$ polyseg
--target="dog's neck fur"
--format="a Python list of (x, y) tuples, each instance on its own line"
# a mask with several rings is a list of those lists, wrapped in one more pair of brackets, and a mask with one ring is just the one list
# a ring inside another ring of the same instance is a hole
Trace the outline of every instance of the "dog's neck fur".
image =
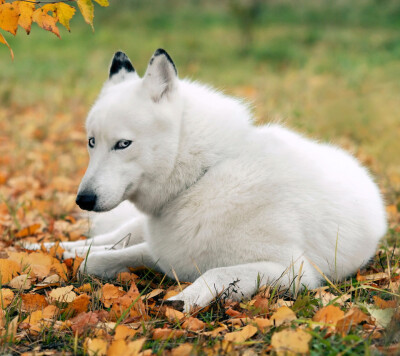
[[(236, 156), (240, 153), (245, 143), (246, 132), (250, 129), (249, 121), (251, 117), (247, 106), (234, 99), (224, 96), (217, 92), (199, 84), (180, 80), (180, 91), (183, 95), (184, 105), (180, 125), (179, 147), (172, 172), (167, 176), (158, 175), (144, 180), (131, 200), (140, 210), (149, 215), (157, 216), (180, 194), (194, 185), (213, 167), (224, 159)], [(237, 138), (237, 145), (226, 147), (223, 143), (226, 136)], [(221, 125), (221, 120), (229, 121), (230, 125), (228, 131), (226, 125)], [(225, 105), (227, 100), (231, 101), (231, 105)]]

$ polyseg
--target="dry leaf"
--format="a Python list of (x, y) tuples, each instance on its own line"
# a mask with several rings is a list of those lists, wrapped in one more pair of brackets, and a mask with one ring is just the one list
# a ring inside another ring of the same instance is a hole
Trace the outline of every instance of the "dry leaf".
[(7, 284), (21, 271), (21, 267), (19, 263), (16, 262), (9, 259), (0, 259), (0, 273), (1, 285)]
[(70, 303), (66, 309), (67, 315), (74, 316), (72, 315), (77, 314), (88, 311), (87, 310), (90, 302), (91, 297), (86, 294), (82, 294), (77, 297)]
[(193, 317), (189, 317), (182, 325), (183, 328), (192, 331), (199, 331), (204, 329), (206, 325), (204, 322), (198, 319)]
[(54, 289), (50, 292), (48, 297), (50, 302), (57, 302), (64, 303), (62, 302), (71, 303), (76, 297), (76, 293), (71, 290), (74, 288), (71, 284), (70, 286), (62, 287)]
[(48, 327), (53, 323), (55, 318), (58, 314), (60, 309), (53, 305), (49, 305), (42, 310), (37, 310), (31, 313), (23, 322), (25, 324), (29, 324), (28, 328), (30, 332), (40, 332), (43, 327)]
[(181, 330), (174, 330), (166, 328), (157, 328), (153, 330), (152, 339), (155, 340), (166, 340), (179, 338), (185, 334), (185, 331)]
[(257, 333), (258, 329), (252, 325), (248, 325), (242, 328), (242, 330), (225, 334), (224, 339), (224, 340), (237, 343), (241, 343), (245, 341), (253, 336)]
[(344, 335), (345, 335), (350, 331), (352, 327), (357, 325), (364, 321), (368, 321), (369, 317), (359, 309), (355, 307), (349, 311), (345, 314), (343, 318), (337, 321), (336, 326), (336, 330)]
[(256, 318), (251, 321), (263, 332), (264, 332), (270, 329), (269, 328), (273, 326), (273, 322), (271, 320), (262, 318)]
[(343, 318), (344, 317), (344, 313), (340, 308), (333, 305), (329, 305), (321, 309), (314, 315), (313, 320), (327, 325), (324, 325), (333, 329), (336, 325), (337, 321)]
[(114, 302), (115, 301), (122, 296), (126, 294), (125, 293), (121, 287), (117, 287), (111, 284), (107, 283), (107, 284), (103, 285), (101, 289), (101, 300), (105, 307), (107, 308), (111, 307)]
[(192, 353), (193, 348), (193, 344), (188, 343), (184, 343), (175, 348), (171, 350), (171, 356), (190, 356)]
[(182, 320), (185, 316), (183, 313), (172, 308), (166, 307), (165, 311), (165, 315), (169, 321), (174, 322), (176, 322)]
[(23, 312), (32, 312), (36, 310), (40, 310), (46, 307), (47, 307), (48, 303), (46, 300), (45, 296), (37, 294), (22, 294), (21, 297), (22, 301), (22, 305), (21, 308)]
[(394, 308), (396, 308), (398, 304), (398, 301), (394, 299), (388, 301), (384, 300), (377, 296), (373, 296), (374, 301), (376, 306), (377, 307), (381, 309)]
[(31, 278), (26, 274), (24, 274), (13, 278), (8, 284), (11, 288), (21, 290), (27, 290), (31, 288), (32, 287), (32, 283)]
[(123, 325), (118, 325), (115, 330), (114, 340), (124, 339), (123, 340), (129, 339), (135, 336), (139, 331), (137, 330), (135, 330), (127, 326)]
[(14, 297), (14, 294), (12, 290), (5, 288), (1, 288), (0, 291), (0, 306), (4, 309), (9, 305), (10, 305)]
[(294, 330), (292, 329), (286, 329), (279, 332), (275, 332), (272, 336), (271, 341), (271, 345), (278, 355), (286, 355), (305, 354), (309, 352), (309, 343), (312, 338), (310, 334), (301, 329)]
[(107, 347), (108, 345), (106, 340), (100, 338), (96, 338), (90, 339), (92, 338), (86, 338), (84, 344), (84, 348), (86, 353), (90, 356), (103, 356), (107, 355)]
[(14, 235), (16, 239), (17, 238), (21, 238), (33, 235), (40, 229), (41, 225), (39, 224), (32, 224), (34, 225), (29, 225), (29, 226), (21, 230)]
[(282, 306), (272, 315), (270, 319), (272, 323), (276, 326), (279, 326), (285, 323), (288, 323), (294, 320), (296, 320), (296, 316), (294, 312), (289, 308), (286, 306)]

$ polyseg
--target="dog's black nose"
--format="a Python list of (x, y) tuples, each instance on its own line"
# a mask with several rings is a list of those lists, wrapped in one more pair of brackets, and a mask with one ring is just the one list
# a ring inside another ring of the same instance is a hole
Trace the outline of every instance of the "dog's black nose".
[(91, 193), (87, 193), (83, 192), (84, 193), (79, 194), (76, 199), (76, 203), (80, 208), (85, 210), (92, 211), (94, 208), (96, 203), (97, 197), (95, 194)]

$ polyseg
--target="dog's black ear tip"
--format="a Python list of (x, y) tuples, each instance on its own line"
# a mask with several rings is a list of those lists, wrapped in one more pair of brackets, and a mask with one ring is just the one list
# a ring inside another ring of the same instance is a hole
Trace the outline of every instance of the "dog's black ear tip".
[(121, 69), (125, 69), (126, 72), (134, 72), (135, 70), (129, 58), (125, 53), (121, 51), (118, 51), (114, 53), (114, 54), (110, 68), (109, 75), (110, 78), (114, 75), (118, 73)]
[(172, 59), (168, 53), (167, 51), (166, 51), (162, 48), (158, 48), (154, 53), (152, 59), (150, 60), (150, 64), (152, 64), (154, 58), (162, 55), (165, 56), (169, 63), (173, 66), (175, 73), (176, 74), (177, 74), (177, 70), (175, 65)]

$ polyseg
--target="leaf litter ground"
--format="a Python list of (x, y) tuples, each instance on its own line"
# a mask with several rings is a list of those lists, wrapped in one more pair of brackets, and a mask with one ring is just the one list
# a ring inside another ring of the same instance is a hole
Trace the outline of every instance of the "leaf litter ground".
[[(51, 120), (39, 109), (0, 109), (0, 252), (1, 299), (0, 320), (0, 352), (27, 355), (75, 354), (102, 355), (150, 355), (154, 354), (177, 355), (204, 354), (208, 355), (235, 354), (255, 355), (260, 354), (383, 354), (394, 355), (400, 352), (400, 316), (399, 305), (400, 267), (398, 242), (400, 234), (399, 199), (387, 193), (389, 202), (390, 231), (374, 259), (368, 266), (344, 282), (327, 281), (326, 285), (315, 290), (305, 290), (292, 297), (285, 290), (277, 290), (271, 286), (260, 286), (259, 292), (250, 300), (234, 302), (229, 299), (229, 288), (235, 288), (234, 283), (208, 307), (185, 314), (181, 312), (180, 305), (166, 302), (168, 298), (178, 293), (189, 284), (174, 281), (157, 272), (145, 268), (122, 273), (115, 280), (105, 281), (89, 276), (78, 276), (79, 264), (84, 263), (82, 258), (62, 260), (62, 249), (57, 245), (50, 250), (28, 251), (23, 248), (23, 243), (76, 240), (85, 238), (90, 232), (87, 215), (78, 210), (74, 203), (76, 190), (86, 165), (85, 136), (80, 121), (84, 113), (82, 108), (76, 106), (70, 116), (61, 114)], [(385, 190), (393, 192), (393, 188), (385, 183)], [(39, 118), (32, 123), (29, 117)]]

